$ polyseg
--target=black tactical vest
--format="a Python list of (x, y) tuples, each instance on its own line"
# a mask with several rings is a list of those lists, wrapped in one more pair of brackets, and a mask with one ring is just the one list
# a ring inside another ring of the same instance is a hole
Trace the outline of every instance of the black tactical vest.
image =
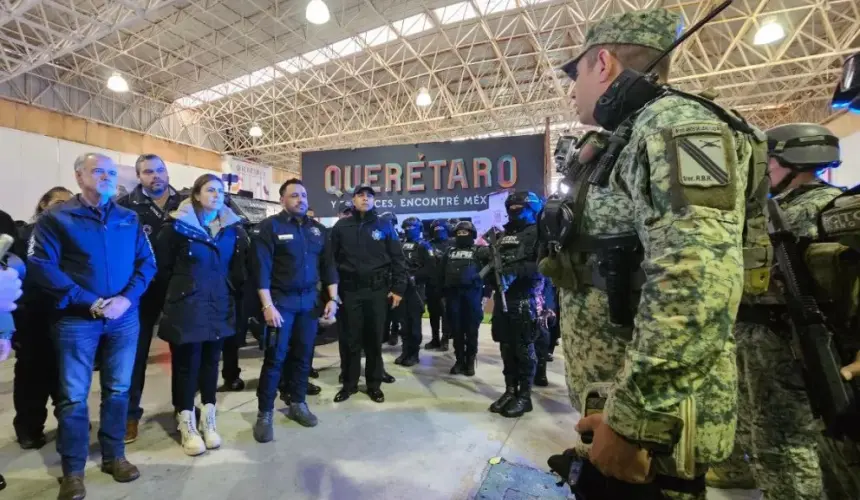
[(467, 248), (450, 248), (447, 253), (447, 260), (444, 271), (445, 278), (444, 287), (479, 287), (483, 284), (479, 274), (480, 270), (480, 266), (475, 257), (476, 246), (471, 246)]

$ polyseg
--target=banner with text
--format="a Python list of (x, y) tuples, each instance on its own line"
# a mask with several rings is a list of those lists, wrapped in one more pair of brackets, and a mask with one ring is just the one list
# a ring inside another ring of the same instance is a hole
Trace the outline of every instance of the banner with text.
[(236, 193), (240, 190), (251, 191), (255, 199), (270, 200), (270, 190), (273, 180), (272, 168), (269, 166), (243, 161), (229, 156), (228, 163), (230, 172), (238, 175), (239, 179), (237, 183), (233, 183), (230, 187), (231, 193)]
[(335, 205), (340, 198), (351, 199), (351, 193), (356, 185), (369, 184), (377, 191), (376, 205), (379, 210), (413, 214), (455, 211), (479, 211), (488, 209), (488, 195), (501, 189), (530, 190), (542, 195), (544, 190), (544, 135), (530, 135), (465, 141), (312, 152), (302, 154), (302, 180), (308, 192), (309, 203), (319, 217), (335, 216)]

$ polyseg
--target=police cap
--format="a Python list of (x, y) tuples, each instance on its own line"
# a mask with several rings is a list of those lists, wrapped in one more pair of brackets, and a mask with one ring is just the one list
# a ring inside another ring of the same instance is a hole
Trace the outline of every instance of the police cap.
[(778, 126), (767, 131), (769, 156), (777, 158), (784, 167), (799, 171), (812, 171), (824, 168), (834, 168), (840, 165), (840, 157), (839, 140), (830, 130), (823, 126), (811, 123), (796, 123)]

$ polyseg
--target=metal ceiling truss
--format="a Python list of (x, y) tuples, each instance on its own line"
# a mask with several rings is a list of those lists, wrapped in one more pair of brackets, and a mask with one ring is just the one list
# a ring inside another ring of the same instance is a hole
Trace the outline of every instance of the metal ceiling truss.
[[(186, 143), (221, 150), (297, 172), (300, 151), (542, 132), (549, 117), (555, 134), (566, 129), (580, 131), (571, 97), (576, 88), (555, 68), (578, 52), (589, 24), (604, 16), (627, 10), (663, 6), (680, 12), (689, 27), (718, 2), (681, 0), (327, 0), (333, 20), (319, 28), (304, 21), (304, 0), (0, 0), (0, 94), (69, 113)], [(735, 0), (734, 4), (674, 53), (671, 82), (688, 91), (717, 90), (721, 104), (737, 108), (762, 128), (790, 121), (824, 121), (831, 113), (828, 104), (844, 57), (860, 50), (860, 4), (855, 0)], [(786, 38), (769, 45), (755, 46), (751, 40), (760, 25), (775, 20), (785, 25)], [(133, 93), (118, 96), (103, 85), (113, 71), (120, 71), (129, 82)], [(433, 105), (421, 108), (414, 102), (419, 88), (429, 88)], [(255, 123), (265, 132), (261, 138), (249, 138), (247, 131)]]

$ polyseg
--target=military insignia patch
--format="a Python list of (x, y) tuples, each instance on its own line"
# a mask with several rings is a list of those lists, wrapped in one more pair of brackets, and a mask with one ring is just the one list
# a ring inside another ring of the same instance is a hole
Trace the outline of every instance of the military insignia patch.
[(312, 234), (315, 236), (320, 236), (321, 234), (321, 233), (320, 229), (316, 227), (312, 227), (310, 230), (311, 234)]
[(382, 239), (383, 238), (383, 234), (382, 232), (378, 230), (374, 230), (371, 235), (374, 240), (378, 241)]
[(700, 187), (728, 186), (730, 179), (730, 174), (726, 162), (725, 150), (722, 136), (708, 135), (690, 135), (674, 138), (677, 151), (679, 181), (682, 185)]

